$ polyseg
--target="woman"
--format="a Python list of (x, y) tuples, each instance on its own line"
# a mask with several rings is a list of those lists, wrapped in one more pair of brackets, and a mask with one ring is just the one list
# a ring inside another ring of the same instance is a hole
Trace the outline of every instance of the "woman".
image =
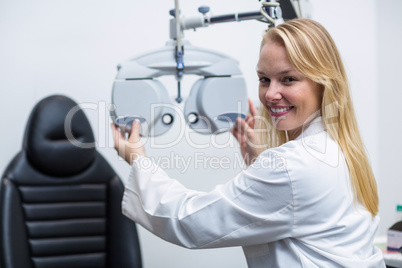
[[(381, 252), (372, 245), (379, 221), (376, 183), (359, 134), (350, 96), (345, 71), (335, 44), (326, 30), (319, 23), (306, 19), (298, 19), (287, 22), (269, 30), (263, 37), (257, 71), (260, 82), (259, 89), (261, 109), (260, 117), (251, 102), (248, 120), (237, 119), (237, 125), (232, 132), (239, 142), (242, 154), (249, 167), (224, 185), (220, 185), (208, 193), (189, 190), (176, 181), (171, 179), (159, 167), (154, 173), (155, 164), (150, 165), (139, 138), (139, 121), (133, 124), (131, 135), (127, 142), (114, 126), (115, 147), (129, 163), (134, 162), (123, 199), (123, 213), (155, 234), (168, 241), (189, 248), (208, 248), (234, 246), (242, 246), (249, 267), (385, 267)], [(267, 146), (266, 150), (259, 149), (261, 144)]]

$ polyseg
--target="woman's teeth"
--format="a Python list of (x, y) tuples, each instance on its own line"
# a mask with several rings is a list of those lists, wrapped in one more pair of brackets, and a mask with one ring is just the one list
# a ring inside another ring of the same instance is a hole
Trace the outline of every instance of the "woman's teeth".
[(290, 107), (282, 108), (272, 108), (271, 106), (271, 111), (274, 113), (281, 113), (289, 110), (293, 107), (291, 105)]

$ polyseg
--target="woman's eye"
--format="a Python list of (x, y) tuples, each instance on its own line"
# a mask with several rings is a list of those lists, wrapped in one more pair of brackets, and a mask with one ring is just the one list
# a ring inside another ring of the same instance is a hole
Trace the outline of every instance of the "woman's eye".
[(259, 77), (259, 81), (262, 83), (269, 83), (270, 81), (270, 79), (265, 77), (261, 77), (260, 79)]
[(296, 79), (292, 77), (285, 77), (283, 80), (284, 83), (291, 83), (295, 81), (296, 81)]

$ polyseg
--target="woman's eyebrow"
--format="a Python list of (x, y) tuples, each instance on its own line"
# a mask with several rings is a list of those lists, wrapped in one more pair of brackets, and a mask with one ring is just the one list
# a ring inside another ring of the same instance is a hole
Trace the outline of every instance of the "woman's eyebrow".
[(266, 75), (265, 72), (264, 72), (261, 70), (257, 68), (256, 70), (257, 74), (264, 75)]
[[(287, 69), (283, 70), (277, 73), (277, 75), (285, 75), (293, 72), (294, 71), (290, 69)], [(257, 69), (256, 72), (261, 75), (265, 75), (267, 74), (263, 71), (259, 69)]]

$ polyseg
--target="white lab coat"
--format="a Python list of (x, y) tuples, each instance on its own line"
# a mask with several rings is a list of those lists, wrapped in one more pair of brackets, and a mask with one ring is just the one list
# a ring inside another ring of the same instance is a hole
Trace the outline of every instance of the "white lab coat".
[(130, 218), (163, 239), (188, 248), (210, 248), (236, 246), (242, 246), (250, 268), (271, 267), (362, 267), (385, 267), (381, 251), (373, 246), (373, 240), (379, 221), (378, 216), (372, 218), (369, 212), (359, 203), (354, 202), (348, 171), (343, 155), (338, 146), (324, 130), (319, 116), (298, 138), (279, 147), (264, 151), (252, 165), (225, 184), (216, 186), (212, 191), (207, 193), (188, 189), (170, 177), (147, 157), (140, 157), (135, 160), (126, 186), (122, 204), (123, 213)]

